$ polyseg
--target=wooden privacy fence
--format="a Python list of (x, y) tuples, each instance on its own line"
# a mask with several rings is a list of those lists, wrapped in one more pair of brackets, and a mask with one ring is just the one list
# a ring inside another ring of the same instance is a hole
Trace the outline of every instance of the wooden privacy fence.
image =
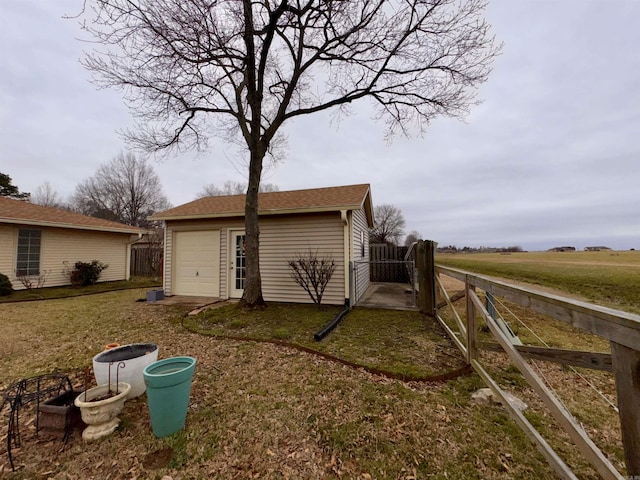
[(134, 276), (157, 276), (161, 275), (161, 262), (163, 254), (163, 247), (145, 247), (139, 248), (131, 248), (130, 267), (130, 274)]
[[(484, 347), (477, 339), (478, 318), (483, 319), (493, 336), (559, 424), (603, 479), (640, 479), (640, 316), (508, 284), (464, 271), (435, 265), (433, 261), (434, 243), (419, 241), (418, 246), (418, 275), (420, 286), (419, 305), (422, 311), (436, 318), (476, 372), (506, 407), (512, 417), (538, 449), (561, 478), (578, 479), (571, 470), (487, 372), (480, 359), (479, 349)], [(615, 376), (618, 408), (628, 477), (623, 477), (593, 442), (579, 423), (531, 368), (525, 357), (590, 368), (612, 371)], [(491, 314), (480, 299), (479, 291), (501, 298), (572, 325), (577, 328), (607, 339), (611, 346), (611, 355), (607, 354), (515, 345), (500, 325), (495, 313)], [(451, 297), (445, 288), (439, 276), (449, 276), (464, 283), (464, 290)], [(453, 313), (453, 327), (440, 316), (440, 308), (449, 307)], [(465, 298), (465, 315), (459, 315), (452, 302)], [(425, 294), (424, 290), (430, 290), (432, 294)]]
[(370, 282), (410, 283), (410, 273), (406, 266), (405, 257), (408, 247), (384, 244), (370, 244), (369, 249), (370, 275)]

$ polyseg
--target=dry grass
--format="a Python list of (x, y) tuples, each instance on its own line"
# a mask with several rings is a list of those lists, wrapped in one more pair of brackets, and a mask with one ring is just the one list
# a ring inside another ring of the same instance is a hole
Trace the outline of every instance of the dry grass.
[[(362, 478), (433, 478), (550, 479), (556, 476), (500, 406), (481, 407), (470, 402), (470, 394), (483, 385), (476, 375), (467, 375), (445, 383), (402, 382), (350, 367), (308, 353), (278, 345), (208, 337), (188, 331), (180, 325), (185, 309), (135, 302), (145, 294), (142, 289), (66, 299), (3, 305), (0, 311), (0, 326), (5, 334), (0, 347), (0, 367), (5, 374), (1, 387), (16, 379), (56, 369), (67, 371), (89, 366), (92, 356), (109, 343), (155, 342), (160, 346), (160, 358), (188, 354), (198, 359), (185, 431), (163, 439), (156, 439), (151, 432), (144, 397), (126, 403), (119, 431), (104, 440), (84, 445), (77, 431), (64, 449), (60, 441), (38, 441), (33, 434), (33, 426), (24, 428), (23, 448), (15, 451), (15, 460), (22, 468), (11, 473), (5, 453), (0, 451), (0, 476), (9, 479), (160, 479), (167, 474), (176, 479), (241, 478)], [(567, 446), (569, 458), (583, 478), (598, 478)], [(535, 421), (547, 426), (548, 419), (536, 415)], [(331, 335), (348, 335), (340, 329)], [(7, 424), (4, 410), (1, 425)]]
[[(583, 427), (597, 446), (604, 452), (615, 467), (622, 473), (625, 469), (619, 418), (611, 404), (616, 404), (616, 393), (615, 378), (612, 373), (581, 368), (574, 368), (546, 362), (529, 360), (529, 364), (542, 380), (546, 383)], [(568, 324), (501, 299), (496, 305), (498, 316), (506, 321), (514, 332), (525, 344), (586, 351), (610, 353), (609, 341), (578, 329)], [(525, 401), (530, 407), (524, 414), (565, 460), (578, 455), (572, 443), (532, 389), (503, 353), (482, 351), (481, 362), (501, 387)], [(479, 342), (496, 343), (482, 319), (478, 317)], [(439, 311), (440, 315), (453, 330), (457, 330), (453, 315), (448, 307)], [(464, 285), (444, 276), (449, 295)], [(571, 465), (578, 478), (587, 478), (590, 470), (577, 465)], [(454, 304), (459, 316), (465, 317), (465, 301), (461, 300)]]
[(597, 252), (524, 252), (508, 254), (436, 254), (436, 263), (473, 272), (555, 289), (564, 294), (577, 295), (588, 301), (612, 308), (640, 314), (640, 251), (599, 251)]

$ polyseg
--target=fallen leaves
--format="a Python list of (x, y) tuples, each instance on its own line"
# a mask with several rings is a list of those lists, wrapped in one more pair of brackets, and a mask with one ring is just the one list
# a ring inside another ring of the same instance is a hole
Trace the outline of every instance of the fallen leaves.
[[(472, 413), (479, 407), (465, 405), (474, 382), (469, 377), (438, 385), (397, 381), (279, 345), (216, 339), (191, 333), (180, 327), (180, 310), (134, 302), (140, 292), (98, 295), (83, 307), (82, 298), (54, 302), (51, 309), (60, 316), (64, 311), (70, 331), (57, 334), (50, 329), (64, 330), (44, 319), (40, 329), (21, 323), (18, 337), (11, 347), (14, 363), (3, 357), (0, 363), (14, 378), (36, 369), (81, 360), (75, 368), (89, 365), (93, 355), (116, 337), (120, 343), (153, 342), (160, 346), (160, 358), (186, 354), (198, 358), (185, 430), (177, 438), (157, 439), (152, 435), (145, 397), (126, 402), (120, 427), (112, 436), (90, 445), (83, 443), (77, 431), (66, 446), (58, 441), (38, 444), (33, 423), (24, 430), (23, 448), (16, 451), (16, 463), (24, 466), (14, 474), (7, 467), (6, 452), (0, 451), (0, 477), (9, 479), (42, 478), (53, 480), (74, 480), (82, 478), (138, 479), (243, 478), (367, 479), (466, 478), (464, 473), (477, 468), (478, 476), (497, 479), (524, 478), (533, 470), (537, 479), (556, 478), (529, 443), (506, 433), (499, 439), (484, 439), (491, 417), (474, 419)], [(11, 315), (41, 321), (43, 305), (13, 305)], [(501, 446), (486, 453), (476, 451), (486, 440)], [(82, 339), (70, 356), (69, 337)], [(81, 329), (81, 318), (90, 318), (90, 328)], [(0, 434), (6, 434), (6, 418), (3, 414)]]
[[(142, 460), (142, 467), (146, 470), (152, 470), (165, 467), (167, 466), (173, 457), (174, 450), (170, 447), (166, 447), (153, 451), (147, 454)], [(131, 470), (128, 472), (131, 473)]]

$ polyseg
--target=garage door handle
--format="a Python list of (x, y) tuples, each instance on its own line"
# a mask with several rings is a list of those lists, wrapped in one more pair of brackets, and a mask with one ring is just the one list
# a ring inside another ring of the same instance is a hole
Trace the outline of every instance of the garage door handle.
[(196, 275), (197, 276), (199, 276), (199, 272), (197, 270)]

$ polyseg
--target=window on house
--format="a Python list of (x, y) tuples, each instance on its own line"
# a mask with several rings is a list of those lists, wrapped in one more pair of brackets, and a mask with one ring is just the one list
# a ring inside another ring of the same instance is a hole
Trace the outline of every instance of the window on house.
[(364, 258), (365, 256), (365, 234), (364, 230), (361, 230), (360, 233), (361, 252), (361, 257)]
[(20, 229), (18, 235), (18, 245), (16, 269), (16, 276), (40, 275), (41, 230), (29, 229)]

